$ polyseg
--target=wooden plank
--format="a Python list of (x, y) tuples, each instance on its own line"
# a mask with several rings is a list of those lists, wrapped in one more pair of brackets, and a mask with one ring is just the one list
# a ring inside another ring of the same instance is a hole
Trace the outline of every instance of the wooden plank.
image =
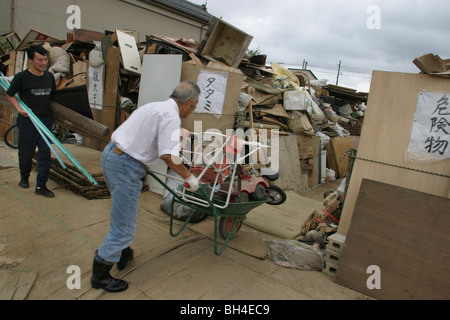
[(104, 33), (83, 29), (77, 29), (75, 28), (73, 33), (72, 40), (74, 41), (91, 42), (89, 43), (96, 42), (100, 42), (105, 35)]
[(110, 129), (104, 125), (80, 114), (53, 101), (50, 104), (50, 109), (52, 113), (52, 116), (54, 123), (70, 130), (84, 136), (102, 141), (106, 141), (105, 139), (109, 134)]
[[(450, 296), (450, 251), (448, 250), (450, 222), (448, 211), (450, 200), (445, 197), (440, 197), (367, 179), (363, 179), (354, 212), (351, 227), (346, 237), (345, 245), (339, 260), (335, 281), (339, 284), (379, 299), (429, 299), (448, 300)], [(367, 280), (372, 275), (367, 273), (368, 266), (377, 265), (380, 269), (380, 289), (374, 289), (370, 290), (367, 286)]]
[[(450, 85), (450, 79), (422, 74), (412, 74), (375, 71), (373, 75), (367, 109), (358, 147), (358, 157), (391, 164), (387, 165), (359, 159), (355, 160), (339, 226), (338, 232), (345, 236), (349, 228), (360, 185), (363, 178), (374, 180), (443, 197), (449, 197), (450, 179), (439, 174), (450, 176), (450, 159), (428, 163), (406, 162), (405, 153), (408, 148), (419, 90), (434, 92), (448, 92)], [(395, 166), (409, 167), (415, 170), (403, 169)], [(439, 175), (428, 174), (421, 171), (433, 172)]]
[(120, 68), (120, 49), (115, 47), (111, 47), (107, 49), (106, 69), (105, 76), (104, 97), (103, 101), (104, 105), (102, 112), (102, 123), (107, 126), (110, 130), (108, 141), (115, 128), (116, 110), (118, 98), (119, 66)]
[(38, 274), (35, 272), (0, 272), (0, 300), (25, 300), (34, 283), (36, 279)]

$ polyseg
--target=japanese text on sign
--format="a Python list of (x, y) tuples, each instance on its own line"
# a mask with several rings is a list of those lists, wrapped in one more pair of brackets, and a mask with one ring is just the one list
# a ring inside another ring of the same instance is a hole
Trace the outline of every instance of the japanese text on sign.
[(89, 101), (91, 108), (98, 109), (102, 109), (103, 101), (103, 65), (97, 68), (89, 67), (88, 72), (88, 87)]
[(228, 78), (228, 74), (223, 72), (218, 72), (200, 71), (197, 82), (198, 86), (200, 87), (201, 93), (197, 107), (195, 111), (197, 113), (208, 113), (214, 115), (217, 119), (222, 115), (224, 104), (225, 99), (226, 89)]
[(450, 137), (450, 113), (449, 98), (450, 94), (426, 92), (421, 91), (419, 94), (416, 110), (415, 118), (410, 140), (408, 151), (416, 153), (431, 155), (440, 158), (450, 158), (450, 149), (449, 145)]

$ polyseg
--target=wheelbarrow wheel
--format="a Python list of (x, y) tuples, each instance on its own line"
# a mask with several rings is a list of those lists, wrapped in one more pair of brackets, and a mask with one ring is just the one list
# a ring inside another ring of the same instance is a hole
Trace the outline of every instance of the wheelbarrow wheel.
[(240, 229), (242, 225), (242, 219), (238, 218), (221, 217), (219, 221), (219, 233), (223, 239), (227, 239), (232, 230), (236, 220), (237, 219), (239, 220), (233, 233), (230, 237), (230, 239), (235, 237), (237, 233)]

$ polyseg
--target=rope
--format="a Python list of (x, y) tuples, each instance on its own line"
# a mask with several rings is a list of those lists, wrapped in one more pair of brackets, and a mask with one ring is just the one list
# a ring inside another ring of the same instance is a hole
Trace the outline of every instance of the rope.
[(389, 163), (381, 161), (374, 160), (356, 156), (355, 154), (351, 154), (351, 152), (348, 152), (349, 157), (356, 159), (375, 163), (385, 165), (402, 169), (414, 171), (427, 174), (434, 175), (447, 178), (450, 178), (450, 176), (448, 175), (438, 173), (429, 171), (422, 170), (414, 168)]

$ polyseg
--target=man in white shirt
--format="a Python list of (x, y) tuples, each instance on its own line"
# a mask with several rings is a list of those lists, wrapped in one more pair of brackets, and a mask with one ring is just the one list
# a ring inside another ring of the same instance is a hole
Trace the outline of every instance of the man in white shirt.
[(177, 86), (168, 100), (160, 102), (149, 103), (135, 110), (127, 120), (112, 134), (111, 141), (103, 151), (101, 163), (106, 183), (110, 192), (112, 201), (110, 229), (99, 249), (95, 252), (91, 282), (93, 288), (114, 292), (125, 291), (128, 287), (127, 282), (112, 277), (109, 272), (116, 261), (120, 270), (124, 268), (129, 260), (133, 259), (133, 251), (130, 247), (136, 231), (138, 204), (143, 184), (142, 180), (147, 172), (147, 167), (155, 164), (161, 159), (188, 183), (188, 191), (196, 191), (199, 186), (199, 181), (183, 164), (179, 157), (181, 118), (186, 117), (195, 110), (201, 90), (194, 82), (184, 81)]

